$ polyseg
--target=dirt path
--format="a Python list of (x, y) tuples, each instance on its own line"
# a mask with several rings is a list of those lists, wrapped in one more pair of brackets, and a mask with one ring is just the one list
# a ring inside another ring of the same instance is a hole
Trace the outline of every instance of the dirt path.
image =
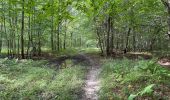
[(73, 56), (64, 56), (52, 59), (49, 60), (50, 63), (56, 66), (60, 66), (64, 61), (68, 59), (72, 60), (75, 65), (77, 64), (81, 64), (86, 66), (87, 70), (87, 72), (85, 80), (85, 86), (83, 87), (82, 88), (84, 92), (84, 95), (83, 93), (80, 100), (98, 100), (98, 92), (100, 88), (100, 81), (98, 75), (99, 77), (100, 69), (100, 62), (99, 57), (92, 54), (84, 54), (83, 53)]
[(97, 60), (94, 58), (89, 57), (86, 55), (84, 56), (90, 61), (91, 65), (88, 69), (88, 71), (86, 76), (85, 85), (83, 89), (84, 91), (84, 95), (82, 99), (83, 100), (98, 100), (98, 92), (100, 88), (100, 82), (99, 78), (100, 68), (99, 61), (95, 61)]
[(98, 75), (100, 71), (100, 69), (98, 68), (95, 67), (97, 66), (93, 66), (90, 70), (89, 68), (89, 72), (87, 74), (85, 82), (85, 87), (83, 88), (85, 92), (85, 94), (82, 100), (98, 100), (98, 94), (97, 94), (100, 88), (100, 80), (98, 79)]

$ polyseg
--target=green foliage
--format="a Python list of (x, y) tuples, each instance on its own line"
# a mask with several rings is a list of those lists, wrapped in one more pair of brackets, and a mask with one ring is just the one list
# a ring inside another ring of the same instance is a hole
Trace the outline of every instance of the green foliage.
[(136, 95), (135, 95), (131, 94), (128, 98), (128, 100), (133, 100), (138, 96)]
[(1, 67), (0, 74), (0, 96), (1, 100), (9, 100), (32, 99), (30, 100), (42, 99), (46, 100), (48, 99), (52, 99), (67, 100), (65, 99), (73, 100), (78, 99), (80, 95), (77, 93), (81, 93), (81, 88), (84, 82), (83, 80), (84, 76), (84, 74), (83, 67), (75, 66), (56, 71), (54, 69), (50, 69), (46, 61), (42, 61), (22, 60), (14, 60), (0, 59), (0, 69)]
[(137, 95), (131, 94), (128, 98), (128, 100), (134, 100), (138, 95), (143, 96), (145, 94), (150, 94), (154, 91), (153, 90), (152, 88), (156, 85), (154, 84), (150, 84), (152, 85), (149, 85), (143, 89), (143, 90), (136, 94)]
[[(48, 48), (53, 51), (61, 52), (66, 49), (77, 47), (96, 47), (96, 45), (101, 46), (101, 49), (105, 50), (107, 45), (107, 33), (108, 19), (110, 16), (110, 28), (111, 30), (109, 38), (110, 42), (109, 46), (114, 46), (115, 48), (116, 44), (118, 49), (124, 49), (127, 32), (130, 27), (131, 30), (128, 42), (129, 44), (129, 49), (136, 49), (141, 50), (154, 49), (158, 50), (163, 49), (163, 50), (168, 49), (168, 44), (166, 39), (165, 34), (167, 30), (167, 17), (164, 6), (161, 2), (161, 0), (94, 0), (41, 0), (37, 1), (33, 0), (28, 0), (23, 2), (18, 0), (1, 0), (0, 5), (1, 14), (0, 18), (1, 30), (1, 34), (2, 46), (0, 46), (2, 48), (2, 52), (9, 53), (20, 54), (21, 50), (20, 36), (21, 24), (22, 17), (21, 16), (21, 12), (24, 11), (24, 34), (23, 38), (24, 42), (23, 44), (30, 54), (33, 47), (37, 49)], [(22, 8), (22, 3), (24, 4), (24, 8)], [(24, 50), (26, 55), (27, 51)], [(40, 52), (42, 50), (36, 50)]]
[[(129, 60), (125, 58), (126, 59), (120, 60), (108, 60), (104, 61), (104, 64), (102, 68), (101, 77), (101, 83), (102, 85), (100, 93), (99, 92), (101, 100), (105, 98), (113, 98), (113, 100), (119, 98), (118, 100), (121, 99), (127, 99), (132, 100), (135, 98), (139, 98), (137, 99), (144, 98), (149, 98), (156, 99), (157, 97), (161, 97), (155, 92), (158, 88), (158, 91), (161, 87), (162, 89), (161, 84), (164, 84), (164, 87), (167, 87), (168, 90), (162, 90), (158, 92), (169, 91), (168, 86), (168, 84), (170, 84), (167, 80), (169, 80), (170, 78), (170, 71), (166, 69), (159, 66), (154, 59), (152, 60), (138, 60), (132, 61), (134, 60)], [(161, 94), (165, 97), (170, 98), (168, 95), (164, 94)]]
[(139, 93), (141, 96), (145, 94), (149, 94), (153, 92), (153, 89), (152, 88), (156, 85), (154, 84), (150, 84), (152, 85), (148, 85), (148, 86), (143, 89), (145, 90), (143, 90)]

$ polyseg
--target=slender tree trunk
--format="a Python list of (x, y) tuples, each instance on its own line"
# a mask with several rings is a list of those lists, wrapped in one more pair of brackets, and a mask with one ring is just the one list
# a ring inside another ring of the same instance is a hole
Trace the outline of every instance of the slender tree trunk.
[(161, 0), (164, 5), (167, 9), (168, 13), (168, 23), (167, 21), (168, 25), (168, 33), (167, 34), (169, 37), (170, 40), (170, 0)]
[(96, 29), (97, 37), (98, 35), (99, 46), (101, 50), (101, 53), (104, 54), (104, 52), (101, 39), (98, 29)]
[(2, 50), (2, 44), (3, 40), (2, 42), (3, 36), (2, 38), (3, 28), (3, 24), (1, 22), (1, 29), (0, 34), (1, 32), (0, 37), (0, 54)]
[(62, 23), (61, 18), (61, 16), (59, 14), (61, 11), (60, 12), (61, 8), (61, 4), (60, 6), (61, 0), (57, 1), (60, 2), (58, 4), (58, 20), (57, 33), (57, 51), (59, 52), (61, 48), (62, 44), (60, 47), (60, 41), (61, 43), (60, 38), (60, 24)]
[(111, 17), (110, 26), (110, 30), (111, 34), (110, 45), (111, 49), (110, 47), (111, 50), (111, 54), (114, 48), (114, 32), (113, 23), (113, 19)]
[(24, 59), (25, 58), (24, 55), (24, 5), (25, 1), (23, 0), (22, 1), (22, 19), (21, 32), (21, 58)]
[(58, 30), (57, 35), (57, 50), (59, 53), (60, 49), (60, 23), (58, 23), (58, 28), (57, 32)]
[(51, 26), (52, 24), (51, 29), (51, 49), (53, 52), (55, 48), (54, 47), (54, 0), (51, 0), (51, 6), (52, 4), (51, 11)]
[(133, 47), (134, 53), (136, 50), (136, 34), (134, 30), (133, 32)]
[(38, 56), (42, 55), (41, 54), (41, 39), (40, 34), (41, 30), (39, 30), (38, 33)]
[(119, 34), (115, 35), (117, 36), (116, 43), (116, 50), (120, 49), (119, 48)]
[[(13, 22), (14, 29), (13, 36), (13, 44), (12, 42), (13, 46), (13, 57), (16, 57), (16, 34), (17, 30), (16, 32), (17, 28), (16, 25), (17, 27), (16, 18), (18, 17), (14, 17)], [(16, 16), (17, 16), (17, 15), (16, 14)]]
[(6, 18), (4, 14), (4, 20), (3, 25), (4, 23), (3, 27), (4, 25), (4, 32), (5, 34), (7, 47), (8, 51), (8, 56), (9, 54), (9, 49), (8, 45), (9, 43), (7, 33), (6, 22)]
[(27, 59), (29, 57), (29, 53), (31, 42), (31, 16), (29, 14), (28, 23), (28, 39), (27, 52)]
[(20, 37), (18, 33), (18, 40), (17, 51), (18, 59), (20, 55)]
[(107, 30), (108, 28), (107, 33), (106, 48), (106, 53), (108, 57), (110, 54), (110, 25), (111, 17), (109, 16), (107, 24)]
[(51, 0), (51, 6), (52, 4), (51, 9), (51, 49), (52, 51), (56, 50), (56, 46), (54, 44), (54, 0)]
[(128, 50), (129, 51), (128, 49), (129, 43), (129, 37), (131, 32), (131, 28), (129, 28), (128, 31), (126, 39), (126, 44), (124, 52), (125, 54)]
[(64, 37), (64, 41), (63, 48), (66, 49), (66, 45), (67, 33), (67, 26), (66, 22), (68, 21), (65, 21), (65, 30)]
[(72, 32), (70, 33), (71, 39), (70, 38), (71, 47), (73, 47), (73, 33)]

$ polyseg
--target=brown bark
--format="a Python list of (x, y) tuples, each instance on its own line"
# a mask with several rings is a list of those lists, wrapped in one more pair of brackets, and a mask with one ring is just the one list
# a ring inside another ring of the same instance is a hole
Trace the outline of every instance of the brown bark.
[(110, 54), (110, 31), (111, 25), (110, 27), (111, 17), (109, 16), (107, 24), (107, 30), (108, 28), (107, 33), (106, 48), (106, 53), (108, 57)]

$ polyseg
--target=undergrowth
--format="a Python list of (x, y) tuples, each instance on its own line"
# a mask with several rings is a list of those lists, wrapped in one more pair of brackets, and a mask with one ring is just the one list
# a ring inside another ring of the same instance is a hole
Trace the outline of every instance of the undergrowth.
[(99, 93), (100, 97), (101, 100), (170, 100), (170, 71), (158, 65), (154, 59), (152, 60), (129, 60), (125, 58), (122, 60), (112, 60), (108, 60), (104, 61), (104, 64), (102, 68), (101, 77), (101, 89)]
[(100, 53), (100, 49), (98, 48), (72, 48), (64, 50), (63, 50), (59, 52), (55, 52), (53, 53), (57, 55), (55, 56), (67, 55), (71, 55), (72, 56), (82, 53), (84, 54), (89, 53)]
[(18, 61), (20, 60), (14, 60), (0, 59), (0, 96), (1, 100), (57, 100), (74, 100), (78, 98), (80, 98), (81, 88), (84, 82), (83, 83), (84, 74), (83, 67), (76, 66), (70, 67), (56, 71), (53, 69), (49, 68), (46, 61), (40, 61), (24, 60)]

